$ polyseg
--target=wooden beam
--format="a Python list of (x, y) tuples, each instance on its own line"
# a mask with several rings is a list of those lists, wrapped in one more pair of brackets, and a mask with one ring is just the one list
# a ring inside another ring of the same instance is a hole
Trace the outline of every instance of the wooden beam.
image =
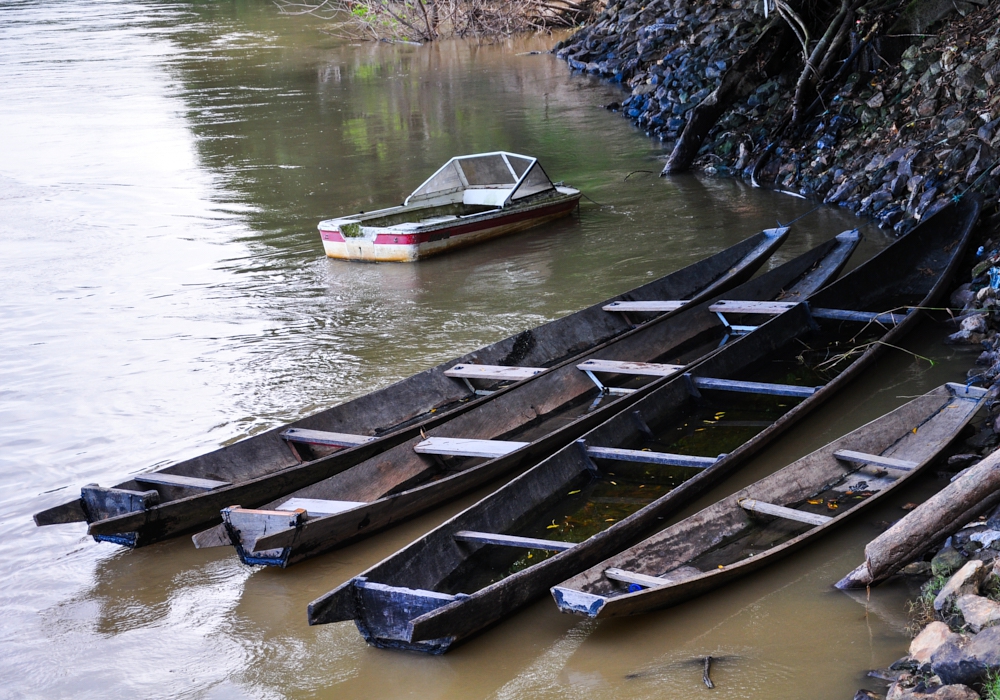
[(692, 377), (695, 386), (700, 389), (734, 391), (734, 392), (773, 395), (805, 398), (812, 395), (822, 387), (809, 387), (781, 384), (751, 382), (701, 377)]
[(340, 447), (351, 447), (363, 444), (376, 439), (376, 437), (297, 428), (282, 431), (281, 436), (285, 441)]
[(755, 314), (778, 315), (796, 306), (798, 302), (776, 302), (754, 301), (722, 300), (713, 304), (709, 307), (709, 311), (716, 313), (740, 313)]
[(618, 301), (605, 305), (602, 309), (606, 311), (616, 311), (623, 312), (627, 311), (646, 312), (664, 312), (677, 310), (690, 302), (686, 300), (662, 300), (660, 301)]
[(509, 381), (517, 381), (529, 378), (546, 371), (546, 368), (500, 366), (491, 365), (461, 364), (444, 371), (445, 376), (456, 378), (473, 379), (483, 379)]
[(605, 577), (611, 580), (632, 584), (637, 584), (647, 588), (658, 587), (671, 584), (673, 581), (664, 578), (631, 572), (622, 569), (614, 568), (609, 568), (604, 571)]
[(414, 451), (423, 454), (432, 454), (452, 456), (496, 458), (501, 457), (530, 444), (529, 442), (486, 440), (440, 437), (428, 438), (414, 446)]
[(552, 551), (565, 551), (573, 548), (576, 544), (567, 542), (562, 542), (531, 538), (500, 534), (466, 531), (458, 531), (453, 536), (454, 540), (486, 544)]
[(817, 308), (811, 310), (813, 318), (820, 318), (846, 321), (886, 323), (897, 325), (907, 318), (906, 314), (880, 313), (846, 310)]
[(591, 446), (587, 446), (586, 451), (588, 456), (596, 458), (674, 466), (679, 466), (697, 468), (706, 468), (715, 464), (719, 458), (706, 457), (647, 451)]
[(314, 516), (331, 515), (346, 511), (361, 506), (367, 505), (367, 502), (346, 501), (304, 498), (291, 498), (277, 507), (278, 511), (290, 511), (303, 510), (309, 515)]
[(663, 377), (672, 375), (683, 369), (683, 365), (664, 364), (652, 363), (592, 359), (577, 365), (578, 369), (587, 372), (600, 372)]
[(147, 484), (171, 486), (199, 490), (210, 490), (230, 486), (231, 482), (222, 481), (191, 477), (161, 472), (151, 472), (134, 476), (133, 480), (140, 484)]
[(831, 520), (831, 517), (817, 514), (809, 513), (752, 499), (743, 499), (738, 504), (745, 510), (795, 521), (816, 526), (822, 525)]
[(908, 460), (903, 460), (860, 452), (848, 450), (839, 450), (834, 452), (834, 457), (838, 459), (854, 463), (867, 464), (907, 472), (913, 471), (919, 463)]

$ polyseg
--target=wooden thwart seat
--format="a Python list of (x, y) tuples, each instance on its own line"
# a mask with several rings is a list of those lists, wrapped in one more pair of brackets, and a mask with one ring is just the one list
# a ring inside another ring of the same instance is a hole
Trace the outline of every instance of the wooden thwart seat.
[(683, 365), (664, 364), (641, 362), (620, 361), (593, 359), (577, 365), (578, 369), (587, 372), (600, 372), (663, 377), (672, 375), (683, 369)]
[(617, 568), (609, 568), (604, 571), (605, 577), (611, 580), (632, 584), (637, 584), (646, 588), (657, 587), (671, 584), (673, 581), (669, 579), (632, 572)]
[(230, 482), (193, 477), (159, 472), (152, 472), (134, 476), (133, 480), (140, 484), (146, 484), (170, 486), (198, 490), (212, 490), (232, 485)]
[(742, 381), (702, 377), (692, 377), (693, 385), (699, 389), (734, 391), (734, 392), (784, 396), (805, 398), (812, 395), (822, 387), (811, 387), (780, 384)]
[(816, 526), (822, 525), (831, 520), (831, 517), (817, 514), (809, 513), (752, 499), (743, 499), (738, 504), (745, 510), (795, 521)]
[(288, 442), (311, 444), (340, 447), (351, 447), (363, 444), (376, 439), (376, 437), (297, 428), (292, 428), (281, 432), (281, 438)]
[(529, 444), (528, 442), (470, 439), (442, 437), (433, 437), (426, 439), (414, 446), (414, 451), (423, 454), (469, 457), (499, 458)]
[(682, 365), (663, 364), (655, 363), (591, 359), (576, 366), (579, 370), (584, 371), (602, 393), (607, 394), (623, 395), (633, 393), (635, 389), (615, 387), (608, 387), (601, 382), (594, 373), (609, 373), (648, 376), (664, 377), (672, 375), (683, 369)]
[(467, 379), (487, 379), (492, 380), (515, 381), (524, 380), (548, 370), (544, 368), (469, 364), (460, 364), (445, 370), (444, 374), (449, 377)]
[(629, 311), (640, 312), (662, 312), (673, 311), (680, 308), (689, 302), (685, 300), (658, 300), (654, 301), (621, 301), (613, 302), (602, 307), (603, 310), (608, 311), (625, 312)]
[(519, 547), (530, 549), (538, 549), (550, 551), (565, 551), (575, 547), (574, 543), (555, 541), (501, 534), (487, 533), (471, 531), (458, 531), (453, 536), (454, 540), (494, 545)]
[(848, 450), (839, 450), (834, 453), (834, 457), (838, 459), (854, 463), (866, 464), (906, 472), (913, 471), (919, 463), (908, 460), (904, 460), (887, 457)]
[(294, 511), (303, 510), (309, 515), (314, 516), (331, 515), (350, 510), (356, 507), (367, 505), (366, 502), (345, 501), (305, 498), (291, 498), (277, 507), (277, 511)]
[(596, 458), (675, 466), (698, 468), (707, 468), (715, 464), (721, 456), (716, 458), (647, 451), (591, 446), (586, 446), (586, 452), (588, 456)]
[(906, 319), (907, 315), (886, 312), (880, 313), (832, 309), (820, 309), (811, 309), (812, 317), (834, 320), (852, 321), (868, 323), (873, 322), (897, 325)]
[(737, 300), (721, 300), (709, 306), (709, 311), (716, 313), (736, 313), (755, 314), (778, 315), (796, 306), (798, 302), (741, 301)]

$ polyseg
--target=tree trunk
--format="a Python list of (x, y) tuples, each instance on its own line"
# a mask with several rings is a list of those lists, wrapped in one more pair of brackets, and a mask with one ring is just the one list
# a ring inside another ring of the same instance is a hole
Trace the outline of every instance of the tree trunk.
[(994, 505), (1000, 498), (1000, 450), (993, 453), (904, 517), (884, 533), (870, 542), (865, 549), (866, 561), (836, 584), (839, 589), (862, 588), (882, 582), (925, 551)]
[(689, 169), (708, 132), (736, 99), (747, 96), (760, 81), (761, 75), (764, 71), (763, 65), (770, 61), (761, 59), (761, 54), (766, 51), (773, 38), (777, 42), (771, 53), (782, 51), (786, 47), (783, 39), (787, 26), (782, 22), (772, 21), (754, 42), (725, 73), (718, 87), (693, 109), (682, 133), (661, 173), (663, 175), (683, 172)]

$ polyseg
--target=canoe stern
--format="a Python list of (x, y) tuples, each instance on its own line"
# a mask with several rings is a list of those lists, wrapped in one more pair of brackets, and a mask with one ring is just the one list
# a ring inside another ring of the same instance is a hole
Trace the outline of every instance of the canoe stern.
[(467, 596), (443, 594), (433, 591), (394, 586), (369, 581), (363, 576), (358, 576), (309, 605), (309, 625), (353, 619), (357, 628), (368, 644), (380, 648), (417, 651), (433, 654), (442, 654), (450, 648), (456, 638), (448, 637), (412, 642), (412, 621), (424, 614), (455, 602)]
[[(112, 518), (132, 513), (146, 512), (160, 503), (160, 493), (155, 490), (140, 491), (125, 489), (101, 487), (96, 484), (90, 484), (81, 488), (81, 505), (89, 524), (93, 525)], [(142, 545), (139, 531), (102, 533), (96, 532), (91, 526), (90, 533), (96, 542), (107, 542), (133, 548)]]
[(555, 586), (551, 590), (560, 612), (576, 614), (589, 617), (597, 617), (607, 601), (606, 597), (559, 586)]

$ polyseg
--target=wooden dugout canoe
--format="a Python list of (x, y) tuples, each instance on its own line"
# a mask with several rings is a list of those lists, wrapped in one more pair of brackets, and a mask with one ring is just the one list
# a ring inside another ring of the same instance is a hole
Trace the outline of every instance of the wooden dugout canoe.
[[(922, 309), (939, 298), (962, 257), (980, 210), (980, 199), (971, 197), (948, 207), (856, 269), (717, 352), (687, 372), (656, 387), (636, 403), (395, 554), (312, 602), (307, 610), (310, 625), (353, 619), (364, 638), (373, 646), (440, 653), (508, 615), (556, 585), (645, 537), (657, 524), (715, 484), (868, 366), (887, 344), (894, 344), (917, 323)], [(806, 398), (779, 397), (772, 403), (751, 404), (747, 414), (767, 417), (764, 421), (739, 420), (763, 428), (751, 437), (737, 432), (730, 451), (714, 457), (708, 446), (682, 454), (665, 452), (677, 428), (693, 417), (694, 424), (713, 422), (703, 419), (734, 411), (740, 391), (780, 391), (777, 384), (761, 385), (786, 371), (776, 361), (801, 355), (803, 343), (838, 356), (835, 376), (820, 387), (786, 385), (786, 393)], [(619, 518), (584, 518), (579, 514), (602, 513), (597, 498), (612, 499), (622, 493), (634, 502), (626, 508), (619, 496)], [(647, 485), (659, 488), (646, 501), (638, 496)]]
[(714, 589), (796, 551), (869, 508), (874, 502), (904, 485), (932, 461), (957, 437), (983, 404), (986, 390), (948, 383), (845, 435), (799, 460), (562, 583), (550, 590), (561, 611), (599, 618), (637, 614), (672, 605)]
[[(593, 379), (598, 367), (623, 372), (637, 372), (647, 386), (665, 371), (670, 374), (718, 347), (726, 329), (708, 301), (549, 370), (533, 380), (347, 470), (257, 508), (228, 507), (223, 512), (223, 523), (193, 537), (197, 547), (233, 545), (244, 564), (286, 566), (367, 536), (544, 457), (579, 436), (640, 396), (635, 379), (626, 388), (609, 388), (605, 396)], [(785, 302), (802, 299), (825, 285), (838, 274), (860, 241), (857, 231), (848, 231), (777, 268), (726, 293), (734, 298), (766, 301), (780, 296)], [(505, 440), (497, 453), (490, 450), (498, 446), (484, 442)], [(674, 369), (666, 368), (663, 362), (681, 363)]]
[[(496, 393), (485, 396), (476, 395), (465, 382), (445, 375), (445, 371), (458, 364), (555, 366), (632, 331), (634, 325), (669, 317), (670, 313), (621, 314), (604, 312), (603, 307), (614, 302), (675, 298), (697, 303), (750, 278), (787, 237), (788, 228), (767, 229), (707, 258), (623, 294), (414, 375), (382, 389), (208, 453), (152, 472), (135, 475), (109, 488), (92, 484), (82, 487), (80, 497), (34, 514), (37, 526), (86, 521), (89, 533), (99, 540), (135, 548), (219, 522), (221, 509), (238, 502), (251, 508), (336, 474), (467, 410), (501, 395), (512, 384), (485, 382)], [(318, 431), (333, 434), (338, 444), (302, 443), (285, 440), (290, 431)]]

